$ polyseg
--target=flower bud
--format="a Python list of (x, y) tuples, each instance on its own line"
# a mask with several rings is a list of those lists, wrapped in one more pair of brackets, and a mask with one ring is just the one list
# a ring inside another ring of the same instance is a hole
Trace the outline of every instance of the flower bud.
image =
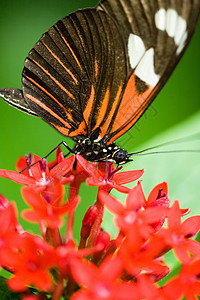
[(81, 234), (81, 238), (86, 239), (87, 239), (90, 233), (91, 228), (94, 222), (97, 215), (97, 207), (94, 205), (90, 207), (89, 208), (86, 213), (83, 219), (82, 223)]

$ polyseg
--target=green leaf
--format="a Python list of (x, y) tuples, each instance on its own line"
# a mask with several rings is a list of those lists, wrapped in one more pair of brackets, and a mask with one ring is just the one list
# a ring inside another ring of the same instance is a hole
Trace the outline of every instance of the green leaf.
[[(144, 174), (141, 178), (146, 197), (153, 187), (157, 184), (164, 181), (168, 181), (169, 193), (171, 204), (175, 199), (179, 200), (182, 208), (190, 208), (191, 212), (189, 216), (200, 214), (200, 208), (199, 204), (200, 194), (199, 184), (200, 168), (200, 152), (185, 152), (163, 153), (157, 154), (153, 154), (142, 156), (133, 156), (134, 161), (124, 167), (123, 171), (126, 169), (140, 169), (144, 168)], [(183, 139), (183, 143), (176, 143), (149, 151), (147, 152), (156, 152), (180, 150), (200, 150), (200, 113), (199, 111), (189, 118), (173, 127), (158, 135), (136, 149), (131, 149), (135, 152), (167, 142), (179, 139)]]
[(20, 299), (20, 298), (19, 294), (15, 293), (9, 289), (7, 285), (7, 281), (4, 277), (0, 276), (0, 299), (3, 300), (16, 300)]

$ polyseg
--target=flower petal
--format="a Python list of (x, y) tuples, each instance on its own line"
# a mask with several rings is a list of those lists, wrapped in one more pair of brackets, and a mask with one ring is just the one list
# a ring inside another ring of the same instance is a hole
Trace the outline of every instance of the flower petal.
[(105, 204), (107, 208), (111, 211), (116, 214), (121, 214), (124, 210), (125, 209), (122, 203), (117, 200), (106, 192), (102, 190), (99, 190), (99, 193), (98, 193), (100, 201)]
[(168, 195), (168, 187), (167, 182), (162, 182), (164, 183), (161, 183), (155, 186), (150, 193), (147, 199), (147, 205), (149, 205), (154, 202), (154, 201), (158, 199), (159, 191), (162, 190), (162, 193)]
[(183, 235), (187, 237), (187, 236), (190, 237), (194, 236), (200, 229), (200, 216), (193, 216), (189, 218), (184, 221), (181, 225), (181, 231)]
[[(20, 157), (17, 162), (16, 165), (16, 169), (19, 173), (20, 172), (26, 168), (27, 168), (27, 163), (25, 157)], [(28, 170), (24, 170), (26, 171), (23, 171), (24, 176), (25, 175), (29, 175), (29, 171)]]
[(59, 163), (54, 167), (50, 170), (50, 174), (52, 177), (57, 176), (55, 177), (62, 176), (63, 176), (67, 174), (73, 166), (75, 159), (75, 155), (72, 155), (61, 162)]
[[(41, 157), (38, 156), (34, 154), (33, 158), (31, 162), (31, 164), (35, 164), (32, 166), (31, 166), (29, 170), (30, 170), (30, 172), (31, 176), (35, 178), (37, 180), (42, 178), (42, 171), (40, 166), (39, 161), (41, 161)], [(48, 170), (48, 167), (47, 168)]]
[(167, 222), (169, 230), (170, 230), (174, 231), (179, 230), (181, 222), (181, 212), (179, 202), (176, 200), (173, 204), (171, 208), (170, 209), (168, 216), (168, 218)]
[[(102, 263), (99, 270), (100, 272), (100, 279), (102, 279), (106, 281), (107, 282), (114, 282), (118, 277), (119, 279), (123, 268), (122, 263), (119, 257), (114, 257), (112, 260), (111, 256), (109, 257), (107, 257)], [(111, 269), (112, 271), (112, 272), (110, 271)]]
[(146, 199), (145, 198), (143, 190), (141, 184), (141, 182), (139, 181), (136, 186), (133, 187), (129, 193), (126, 200), (127, 208), (131, 210), (136, 210), (140, 208), (144, 205)]
[(82, 261), (78, 259), (75, 259), (71, 261), (71, 268), (72, 274), (77, 283), (78, 283), (81, 285), (88, 287), (92, 287), (94, 282), (97, 279), (98, 269), (95, 265), (88, 261)]
[(128, 171), (116, 173), (113, 177), (113, 178), (116, 183), (116, 184), (120, 185), (132, 182), (138, 179), (143, 175), (144, 171), (143, 168), (142, 170), (138, 170)]
[(89, 162), (80, 155), (76, 155), (76, 158), (79, 163), (84, 170), (86, 172), (93, 177), (100, 178), (101, 176), (100, 172), (97, 170), (96, 166), (95, 166), (91, 163)]
[(35, 181), (32, 177), (24, 175), (25, 174), (20, 174), (14, 171), (2, 170), (0, 170), (0, 177), (2, 177), (10, 179), (15, 182), (19, 184), (26, 185), (34, 184), (35, 182)]
[(186, 208), (188, 209), (181, 209), (181, 215), (184, 216), (190, 213), (191, 212), (190, 208)]
[(113, 183), (113, 181), (107, 183), (111, 191), (112, 187), (113, 188), (122, 193), (128, 194), (131, 190), (130, 188), (123, 186), (121, 186), (117, 184)]
[(24, 187), (23, 189), (22, 187), (22, 194), (24, 201), (30, 206), (35, 208), (33, 209), (38, 209), (39, 211), (43, 209), (48, 204), (40, 194), (40, 193), (28, 187)]
[(161, 206), (159, 206), (151, 207), (153, 206), (149, 207), (142, 212), (142, 215), (145, 219), (146, 223), (151, 224), (155, 223), (160, 221), (161, 218), (166, 218), (169, 211), (169, 209), (165, 207)]

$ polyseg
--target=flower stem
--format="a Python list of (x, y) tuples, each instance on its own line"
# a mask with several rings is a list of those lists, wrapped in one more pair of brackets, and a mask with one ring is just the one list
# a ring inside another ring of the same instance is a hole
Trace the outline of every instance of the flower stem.
[(62, 245), (62, 241), (60, 233), (58, 228), (53, 229), (51, 228), (47, 228), (46, 234), (46, 238), (47, 242), (51, 244), (52, 246), (56, 248), (57, 247), (61, 245)]
[(63, 291), (63, 279), (61, 279), (58, 283), (54, 292), (51, 299), (53, 300), (57, 300), (61, 299)]
[[(99, 199), (97, 194), (97, 200), (95, 204), (97, 208), (97, 215), (95, 220), (92, 226), (89, 237), (87, 247), (88, 248), (94, 247), (96, 242), (96, 239), (99, 234), (101, 228), (101, 224), (103, 220), (104, 210), (104, 206)], [(98, 195), (100, 190), (99, 188)]]
[[(65, 241), (73, 240), (73, 230), (74, 220), (75, 208), (74, 208), (70, 210), (68, 215), (67, 224), (66, 230)], [(80, 189), (80, 183), (75, 181), (76, 182), (74, 182), (70, 184), (68, 201), (74, 201), (75, 198), (78, 197), (79, 187)]]

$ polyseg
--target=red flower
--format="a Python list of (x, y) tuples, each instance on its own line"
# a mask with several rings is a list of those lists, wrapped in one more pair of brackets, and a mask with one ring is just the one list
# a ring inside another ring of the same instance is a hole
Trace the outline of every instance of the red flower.
[(27, 286), (33, 285), (41, 290), (50, 291), (53, 285), (53, 279), (50, 273), (50, 269), (55, 265), (55, 253), (53, 248), (52, 248), (39, 237), (33, 236), (26, 233), (23, 237), (21, 241), (21, 245), (18, 249), (7, 251), (7, 258), (5, 255), (3, 260), (7, 260), (7, 264), (13, 266), (14, 272), (13, 276), (8, 280), (8, 284), (11, 289), (15, 291), (21, 291), (26, 290)]
[[(32, 162), (30, 155), (18, 162), (17, 169), (24, 169), (26, 165), (31, 166), (21, 174), (12, 171), (0, 170), (0, 176), (6, 177), (26, 186), (21, 189), (24, 199), (30, 208), (23, 212), (24, 217), (30, 221), (39, 223), (43, 239), (24, 232), (17, 221), (15, 206), (7, 201), (4, 197), (0, 196), (0, 265), (12, 274), (7, 285), (25, 299), (44, 299), (51, 298), (57, 300), (63, 297), (74, 300), (131, 300), (146, 299), (150, 300), (159, 299), (178, 299), (184, 296), (190, 300), (196, 299), (200, 292), (200, 247), (199, 242), (189, 239), (196, 234), (200, 227), (200, 216), (192, 217), (181, 223), (181, 216), (190, 210), (181, 210), (177, 201), (169, 208), (168, 184), (164, 182), (154, 187), (146, 200), (140, 181), (131, 189), (122, 185), (136, 180), (143, 174), (143, 170), (136, 171), (120, 172), (121, 167), (114, 169), (113, 163), (98, 163), (90, 163), (79, 155), (73, 155), (65, 160), (63, 153), (59, 153), (56, 160), (48, 166), (46, 160), (35, 156)], [(96, 201), (87, 211), (83, 219), (80, 232), (81, 238), (78, 247), (75, 242), (73, 236), (75, 210), (79, 200), (78, 192), (82, 182), (99, 187)], [(155, 283), (170, 273), (169, 268), (161, 257), (172, 248), (176, 255), (183, 264), (180, 274), (161, 288)], [(115, 239), (111, 240), (110, 234), (101, 228), (105, 205), (115, 216), (115, 221), (120, 233)], [(109, 194), (112, 188), (127, 194), (125, 205)], [(68, 201), (64, 201), (64, 184), (69, 184), (69, 189)], [(66, 215), (66, 226), (65, 233), (60, 234), (60, 227)], [(167, 228), (162, 226), (167, 217)], [(31, 286), (35, 288), (26, 290)]]
[(85, 248), (87, 240), (90, 234), (92, 226), (96, 218), (98, 212), (97, 207), (96, 205), (92, 205), (94, 206), (90, 206), (85, 214), (83, 219), (82, 221), (81, 234), (80, 232), (81, 239), (79, 244), (79, 248)]
[(148, 207), (144, 210), (140, 210), (145, 204), (145, 198), (140, 181), (139, 181), (137, 185), (132, 188), (129, 193), (126, 199), (126, 205), (124, 205), (106, 192), (102, 191), (99, 192), (99, 196), (100, 200), (104, 203), (109, 210), (117, 215), (116, 219), (116, 223), (120, 230), (127, 233), (132, 227), (134, 223), (137, 229), (134, 227), (141, 236), (145, 238), (148, 238), (150, 234), (154, 231), (151, 225), (153, 223), (158, 222), (161, 218), (166, 216), (167, 212), (166, 208), (162, 207)]
[(109, 189), (110, 192), (113, 188), (123, 193), (127, 193), (131, 190), (128, 188), (121, 185), (123, 185), (134, 181), (138, 179), (143, 175), (144, 171), (145, 170), (128, 171), (117, 173), (122, 167), (114, 169), (114, 164), (109, 162), (108, 167), (108, 171), (106, 175), (105, 172), (105, 163), (100, 163), (99, 166), (99, 171), (94, 174), (89, 178), (86, 181), (89, 185), (94, 186), (98, 186), (102, 188), (104, 187), (104, 191), (105, 190)]
[[(18, 224), (16, 216), (16, 208), (14, 203), (9, 203), (6, 198), (4, 198), (1, 194), (0, 196), (0, 265), (4, 265), (5, 267), (5, 263), (4, 256), (8, 250), (9, 249), (16, 248), (19, 243), (20, 245), (20, 238), (22, 230), (20, 225)], [(8, 267), (8, 265), (6, 266), (9, 270), (10, 268), (10, 263)]]
[(165, 298), (164, 299), (174, 300), (175, 299), (179, 299), (183, 297), (188, 300), (193, 300), (198, 299), (200, 298), (196, 297), (200, 295), (200, 280), (199, 282), (200, 274), (200, 258), (195, 258), (197, 259), (192, 259), (189, 263), (184, 265), (181, 270), (179, 275), (178, 276), (174, 278), (164, 286), (162, 290), (162, 294)]
[(80, 155), (76, 155), (75, 158), (75, 162), (69, 172), (68, 175), (73, 175), (74, 179), (71, 183), (70, 185), (69, 194), (69, 200), (75, 196), (79, 195), (78, 194), (81, 183), (85, 182), (88, 177), (92, 176), (96, 176), (98, 173), (96, 162), (92, 163), (89, 162), (81, 156)]
[[(71, 210), (75, 210), (74, 209), (78, 203), (78, 197), (74, 198), (73, 201), (68, 202), (63, 204), (60, 200), (60, 198), (59, 197), (52, 200), (51, 198), (46, 195), (42, 195), (36, 191), (28, 187), (24, 187), (22, 190), (22, 194), (25, 201), (32, 208), (23, 211), (23, 217), (28, 220), (33, 222), (37, 222), (38, 223), (43, 222), (50, 228), (56, 228), (62, 224), (62, 216), (64, 215)], [(53, 193), (52, 198), (55, 196)]]
[(138, 299), (136, 290), (133, 284), (126, 283), (121, 283), (119, 279), (121, 275), (122, 269), (122, 265), (119, 258), (115, 257), (115, 258), (108, 257), (98, 268), (93, 264), (88, 261), (74, 260), (71, 265), (71, 269), (73, 277), (82, 288), (70, 298), (73, 300), (99, 300), (103, 299), (112, 300)]
[(137, 277), (136, 285), (138, 294), (138, 296), (137, 300), (139, 299), (152, 300), (170, 300), (167, 298), (161, 298), (160, 295), (160, 290), (158, 285), (148, 276), (144, 274), (141, 274), (141, 275)]
[(169, 202), (168, 189), (167, 182), (163, 182), (155, 186), (149, 194), (149, 195), (146, 201), (145, 202), (145, 206), (149, 207), (150, 206), (157, 206), (162, 205), (168, 207), (169, 207)]
[[(41, 160), (41, 158), (36, 155), (34, 155), (33, 159), (30, 164), (35, 164), (29, 168), (29, 169), (25, 171), (26, 174), (15, 172), (14, 171), (0, 170), (0, 176), (6, 178), (8, 178), (19, 184), (38, 187), (42, 187), (44, 188), (50, 184), (53, 178), (60, 178), (64, 175), (69, 172), (69, 171), (73, 165), (75, 159), (74, 155), (69, 157), (57, 165), (49, 171), (49, 169), (46, 163), (46, 160)], [(35, 163), (39, 161), (41, 161), (41, 163)]]
[[(111, 189), (111, 187), (116, 187), (114, 188), (119, 189), (124, 192), (126, 192), (130, 190), (127, 188), (113, 183), (112, 177), (116, 176), (115, 173), (120, 169), (117, 169), (111, 173), (105, 174), (105, 164), (100, 163), (99, 166), (101, 169), (103, 164), (104, 168), (104, 173), (96, 169), (96, 163), (91, 164), (80, 155), (76, 155), (76, 163), (75, 167), (71, 171), (75, 178), (73, 182), (70, 184), (69, 195), (69, 200), (78, 194), (79, 186), (80, 188), (80, 183), (86, 180), (87, 183), (97, 186), (100, 186), (100, 189)], [(91, 229), (91, 233), (88, 242), (88, 246), (91, 247), (95, 245), (96, 238), (99, 233), (103, 215), (103, 205), (99, 201), (97, 196), (96, 206), (98, 211), (97, 216), (95, 220)], [(120, 184), (134, 180), (142, 175), (143, 171), (134, 171), (134, 175), (131, 177), (131, 171), (126, 178), (125, 173), (123, 174), (118, 176), (119, 177), (118, 180)], [(72, 227), (74, 215), (71, 213), (68, 218), (69, 222), (68, 223), (68, 227), (66, 236), (69, 240), (72, 236)], [(109, 180), (105, 180), (105, 177), (108, 175)], [(83, 240), (80, 244), (82, 245)]]
[[(59, 195), (62, 199), (63, 193), (61, 184), (67, 182), (62, 182), (62, 176), (69, 172), (73, 165), (75, 159), (75, 155), (70, 157), (61, 162), (53, 168), (49, 170), (46, 160), (40, 160), (42, 159), (34, 154), (33, 160), (31, 162), (32, 166), (23, 173), (13, 172), (15, 171), (0, 170), (0, 176), (3, 177), (8, 178), (19, 184), (26, 185), (34, 189), (44, 192), (48, 192), (52, 193)], [(73, 180), (73, 178), (69, 178), (68, 181), (69, 182)], [(18, 168), (20, 168), (19, 163), (18, 164)], [(39, 161), (41, 163), (35, 163)]]
[(83, 258), (81, 257), (86, 257), (95, 253), (102, 249), (102, 247), (101, 246), (97, 246), (93, 248), (83, 249), (77, 249), (77, 248), (76, 244), (72, 241), (68, 241), (65, 245), (60, 246), (56, 248), (56, 264), (60, 272), (61, 279), (62, 278), (67, 278), (68, 275), (69, 277), (70, 271), (70, 264), (76, 259)]
[(161, 260), (156, 258), (160, 256), (160, 255), (165, 247), (165, 245), (162, 239), (150, 240), (147, 242), (141, 235), (139, 230), (137, 224), (134, 224), (119, 246), (118, 255), (123, 263), (123, 266), (127, 273), (133, 275), (131, 276), (137, 277), (140, 273), (144, 271), (153, 276), (151, 278), (157, 278), (161, 277), (162, 279), (162, 274), (167, 274), (166, 267)]
[(182, 223), (181, 222), (181, 212), (179, 202), (175, 201), (169, 211), (167, 224), (168, 224), (167, 228), (162, 228), (160, 232), (159, 231), (159, 236), (163, 238), (166, 244), (167, 245), (172, 248), (175, 253), (177, 257), (181, 262), (186, 263), (191, 259), (191, 255), (200, 256), (200, 245), (197, 241), (188, 239), (196, 235), (200, 228), (200, 216), (194, 216), (189, 218)]
[[(32, 295), (27, 295), (23, 297), (22, 300), (41, 300), (41, 297), (37, 298), (39, 297)], [(45, 299), (48, 299), (46, 298), (42, 297)], [(42, 298), (42, 300), (43, 300), (43, 299)]]
[[(146, 201), (145, 202), (145, 208), (152, 207), (160, 206), (168, 208), (170, 204), (170, 199), (168, 195), (168, 189), (167, 182), (163, 182), (155, 186), (150, 193)], [(164, 216), (157, 222), (153, 224), (151, 224), (155, 231), (158, 231), (163, 225), (165, 221), (165, 216)]]

